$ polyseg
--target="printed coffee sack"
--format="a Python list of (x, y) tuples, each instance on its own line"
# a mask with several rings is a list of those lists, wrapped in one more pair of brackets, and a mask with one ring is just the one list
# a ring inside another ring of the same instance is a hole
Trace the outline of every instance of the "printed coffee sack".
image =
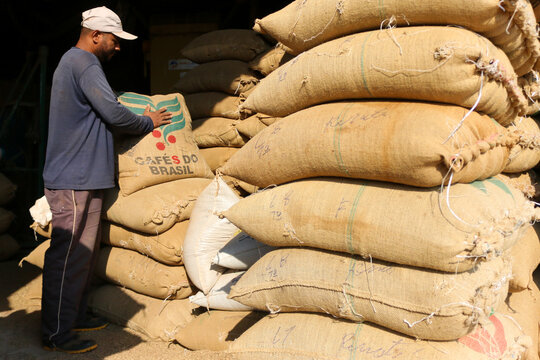
[(470, 360), (519, 359), (530, 343), (530, 338), (522, 332), (518, 324), (501, 314), (494, 314), (489, 322), (471, 334), (454, 341), (425, 341), (402, 335), (367, 322), (357, 323), (336, 319), (328, 315), (300, 313), (284, 313), (264, 317), (251, 327), (232, 344), (231, 351), (237, 360), (359, 360), (386, 359), (415, 360)]
[(141, 116), (148, 104), (153, 112), (165, 106), (173, 115), (172, 122), (166, 125), (162, 125), (151, 133), (140, 137), (120, 137), (116, 140), (115, 149), (118, 155), (118, 172), (120, 190), (123, 195), (128, 195), (149, 186), (183, 178), (201, 177), (212, 178), (212, 172), (201, 155), (193, 137), (191, 126), (191, 118), (183, 97), (179, 94), (146, 96), (130, 92), (120, 94), (118, 101), (137, 114)]

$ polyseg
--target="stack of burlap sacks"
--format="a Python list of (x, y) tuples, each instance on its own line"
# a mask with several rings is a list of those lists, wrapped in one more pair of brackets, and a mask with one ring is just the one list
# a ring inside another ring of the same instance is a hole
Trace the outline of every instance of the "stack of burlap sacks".
[[(97, 276), (105, 282), (92, 292), (89, 304), (93, 311), (117, 323), (125, 325), (146, 335), (151, 339), (171, 341), (179, 327), (183, 327), (195, 317), (194, 307), (187, 298), (194, 293), (195, 289), (188, 278), (183, 265), (182, 244), (187, 230), (192, 209), (200, 193), (211, 183), (213, 175), (207, 163), (200, 154), (191, 130), (191, 118), (182, 96), (178, 94), (147, 96), (134, 93), (124, 93), (119, 95), (119, 101), (137, 114), (142, 114), (148, 105), (152, 111), (164, 107), (173, 114), (172, 122), (159, 128), (144, 136), (117, 136), (115, 142), (118, 172), (118, 188), (107, 190), (105, 194), (103, 215), (102, 238), (105, 245), (101, 249), (96, 268)], [(44, 254), (51, 241), (45, 241), (23, 260), (42, 267)], [(43, 227), (38, 227), (44, 236), (50, 236)]]
[(7, 205), (14, 199), (17, 187), (8, 177), (1, 173), (0, 174), (0, 261), (8, 259), (16, 253), (20, 248), (20, 244), (9, 234), (7, 232), (15, 218), (15, 214), (3, 206)]
[(275, 122), (276, 118), (247, 111), (239, 111), (239, 106), (256, 86), (260, 78), (266, 76), (287, 55), (283, 50), (277, 51), (264, 38), (254, 31), (243, 29), (224, 29), (206, 33), (194, 39), (181, 50), (182, 55), (199, 65), (183, 75), (173, 87), (184, 95), (193, 118), (193, 130), (196, 142), (212, 170), (218, 168), (252, 137), (265, 127)]
[(538, 230), (530, 225), (539, 218), (538, 208), (518, 189), (499, 175), (503, 172), (524, 173), (538, 164), (538, 125), (526, 115), (533, 111), (517, 79), (535, 70), (540, 53), (532, 7), (527, 1), (446, 2), (436, 1), (421, 4), (410, 1), (364, 2), (299, 0), (257, 22), (254, 29), (278, 41), (296, 57), (263, 78), (239, 108), (283, 118), (256, 135), (223, 165), (216, 173), (236, 178), (265, 190), (240, 200), (221, 215), (259, 242), (281, 248), (270, 252), (248, 269), (231, 288), (229, 298), (247, 306), (271, 313), (242, 334), (230, 347), (240, 359), (339, 359), (381, 357), (463, 359), (538, 359), (539, 291), (531, 277), (540, 260)]

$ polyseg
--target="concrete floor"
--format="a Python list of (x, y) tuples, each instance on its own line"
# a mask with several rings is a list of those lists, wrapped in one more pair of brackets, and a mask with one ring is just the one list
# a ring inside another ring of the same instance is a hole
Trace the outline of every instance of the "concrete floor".
[(177, 344), (162, 342), (154, 342), (146, 340), (143, 335), (117, 325), (111, 324), (103, 330), (87, 333), (86, 337), (96, 340), (99, 348), (91, 352), (84, 354), (72, 355), (46, 351), (41, 348), (39, 329), (40, 323), (40, 312), (39, 287), (41, 269), (29, 264), (25, 263), (23, 267), (18, 267), (18, 260), (0, 262), (0, 359), (4, 360), (65, 359), (98, 359), (129, 360), (184, 359), (188, 360), (217, 359), (231, 359), (228, 354), (216, 352), (196, 351), (190, 351)]

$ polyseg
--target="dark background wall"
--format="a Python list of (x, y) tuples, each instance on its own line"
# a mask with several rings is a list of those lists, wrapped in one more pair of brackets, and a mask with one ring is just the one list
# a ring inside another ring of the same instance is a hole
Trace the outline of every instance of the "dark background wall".
[[(154, 44), (162, 44), (153, 39), (177, 28), (193, 36), (205, 29), (251, 29), (255, 20), (280, 9), (291, 1), (231, 0), (208, 1), (119, 0), (103, 1), (81, 0), (69, 2), (52, 0), (2, 0), (0, 4), (0, 30), (3, 37), (0, 61), (0, 172), (5, 174), (19, 187), (16, 198), (5, 207), (15, 213), (17, 217), (9, 231), (24, 246), (33, 246), (34, 233), (28, 228), (32, 221), (28, 210), (43, 193), (40, 173), (45, 150), (49, 91), (53, 72), (62, 54), (76, 44), (80, 32), (81, 12), (97, 6), (107, 6), (120, 16), (125, 30), (139, 36), (135, 41), (121, 41), (122, 51), (103, 67), (113, 89), (132, 91), (147, 94), (152, 93), (152, 66), (151, 61), (156, 53), (163, 50)], [(168, 42), (169, 50), (179, 51), (182, 45)], [(44, 61), (39, 62), (40, 50)], [(31, 77), (31, 69), (35, 66), (36, 70)], [(46, 105), (40, 107), (40, 101)]]

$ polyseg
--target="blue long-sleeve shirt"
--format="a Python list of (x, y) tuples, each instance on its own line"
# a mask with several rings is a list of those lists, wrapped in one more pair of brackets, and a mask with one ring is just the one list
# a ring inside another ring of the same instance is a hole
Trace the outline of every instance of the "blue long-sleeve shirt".
[(135, 135), (141, 135), (152, 131), (153, 125), (151, 117), (137, 115), (119, 103), (106, 78), (98, 58), (93, 53), (74, 47), (63, 55), (53, 75), (49, 116), (49, 128), (46, 155), (43, 176), (45, 187), (51, 189), (62, 189), (85, 190), (102, 189), (114, 187), (115, 164), (112, 128)]

